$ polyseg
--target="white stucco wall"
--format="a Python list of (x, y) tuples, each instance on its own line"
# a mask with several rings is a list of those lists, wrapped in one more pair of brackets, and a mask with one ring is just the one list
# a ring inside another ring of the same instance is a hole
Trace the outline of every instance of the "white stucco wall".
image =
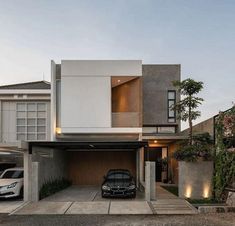
[[(86, 133), (88, 132), (95, 133), (125, 132), (126, 131), (112, 127), (111, 90), (111, 76), (142, 76), (142, 62), (138, 60), (61, 60), (61, 101), (60, 105), (61, 117), (61, 133)], [(131, 132), (139, 132), (138, 128), (133, 128)], [(115, 128), (115, 132), (111, 130)]]
[(63, 77), (68, 76), (102, 76), (142, 76), (142, 61), (140, 60), (62, 60), (61, 63), (61, 74)]
[(111, 127), (111, 88), (110, 77), (62, 77), (61, 84), (61, 129), (64, 133), (64, 129), (81, 127), (84, 128)]

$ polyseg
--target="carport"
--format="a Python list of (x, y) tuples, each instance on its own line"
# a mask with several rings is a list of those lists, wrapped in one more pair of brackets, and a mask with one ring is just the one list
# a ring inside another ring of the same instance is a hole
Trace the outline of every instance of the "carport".
[(148, 143), (143, 141), (129, 141), (95, 142), (85, 142), (63, 141), (48, 141), (44, 142), (29, 142), (28, 149), (28, 162), (25, 166), (25, 170), (32, 173), (25, 179), (25, 183), (28, 187), (27, 201), (39, 201), (39, 192), (42, 185), (48, 181), (64, 177), (72, 181), (72, 184), (78, 186), (100, 186), (103, 180), (103, 177), (109, 169), (118, 168), (122, 168), (129, 169), (136, 179), (137, 186), (139, 186), (141, 179), (143, 176), (143, 163), (141, 160), (141, 151), (148, 146)]

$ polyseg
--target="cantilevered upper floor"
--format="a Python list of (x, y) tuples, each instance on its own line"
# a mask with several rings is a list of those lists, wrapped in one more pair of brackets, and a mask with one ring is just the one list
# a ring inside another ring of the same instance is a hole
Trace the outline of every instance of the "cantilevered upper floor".
[(54, 109), (52, 119), (55, 119), (52, 123), (52, 132), (55, 138), (56, 131), (59, 136), (69, 134), (137, 134), (142, 133), (142, 94), (141, 89), (142, 65), (142, 61), (138, 60), (62, 60), (60, 64), (51, 63), (52, 69), (52, 109)]

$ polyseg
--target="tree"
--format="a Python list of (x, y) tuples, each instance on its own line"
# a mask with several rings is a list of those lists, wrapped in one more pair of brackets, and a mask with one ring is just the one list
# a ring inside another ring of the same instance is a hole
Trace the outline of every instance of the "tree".
[(193, 120), (197, 119), (201, 115), (200, 111), (196, 110), (200, 104), (204, 101), (203, 99), (196, 96), (203, 88), (203, 82), (200, 81), (198, 82), (192, 79), (188, 78), (180, 82), (181, 81), (173, 81), (173, 84), (178, 90), (183, 97), (183, 99), (179, 101), (173, 106), (172, 107), (178, 114), (178, 118), (182, 120), (183, 121), (188, 121), (189, 125), (189, 144), (192, 145), (193, 137), (192, 129), (193, 125)]

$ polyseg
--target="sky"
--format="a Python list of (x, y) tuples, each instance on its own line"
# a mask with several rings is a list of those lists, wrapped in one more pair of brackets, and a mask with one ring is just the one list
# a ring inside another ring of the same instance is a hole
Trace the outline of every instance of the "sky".
[[(82, 0), (0, 0), (0, 85), (40, 80), (50, 80), (50, 60), (54, 59), (59, 64), (61, 59), (142, 59), (144, 64), (181, 64), (181, 79), (191, 78), (204, 82), (204, 89), (199, 95), (205, 100), (200, 109), (203, 115), (195, 123), (202, 121), (218, 113), (218, 111), (230, 108), (235, 100), (235, 0)], [(187, 124), (183, 124), (184, 129)]]

